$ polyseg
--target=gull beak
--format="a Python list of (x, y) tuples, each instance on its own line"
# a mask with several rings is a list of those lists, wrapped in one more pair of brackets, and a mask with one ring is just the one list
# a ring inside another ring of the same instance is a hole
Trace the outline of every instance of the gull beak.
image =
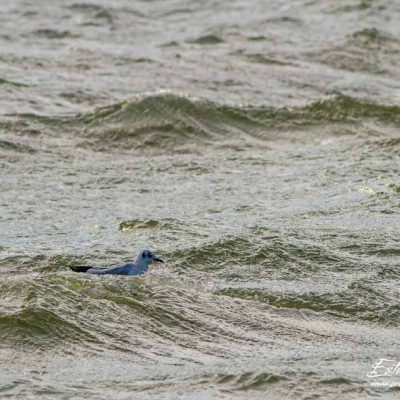
[(161, 262), (159, 263), (164, 263), (164, 261), (162, 259), (158, 258), (154, 258), (154, 261)]

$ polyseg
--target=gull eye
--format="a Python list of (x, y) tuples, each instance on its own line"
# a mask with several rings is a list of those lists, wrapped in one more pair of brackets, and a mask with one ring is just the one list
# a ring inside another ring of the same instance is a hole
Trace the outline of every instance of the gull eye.
[(145, 250), (142, 254), (142, 257), (145, 258), (146, 258), (146, 254)]

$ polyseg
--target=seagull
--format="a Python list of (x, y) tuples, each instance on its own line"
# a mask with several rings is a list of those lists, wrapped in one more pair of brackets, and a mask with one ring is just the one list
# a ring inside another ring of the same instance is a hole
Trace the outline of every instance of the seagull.
[(90, 266), (70, 266), (71, 269), (76, 272), (80, 272), (98, 275), (112, 274), (113, 275), (125, 275), (130, 276), (141, 275), (145, 273), (148, 269), (150, 264), (154, 261), (164, 263), (164, 261), (156, 257), (154, 253), (148, 250), (143, 250), (139, 255), (134, 263), (128, 263), (114, 267), (108, 268), (97, 268)]

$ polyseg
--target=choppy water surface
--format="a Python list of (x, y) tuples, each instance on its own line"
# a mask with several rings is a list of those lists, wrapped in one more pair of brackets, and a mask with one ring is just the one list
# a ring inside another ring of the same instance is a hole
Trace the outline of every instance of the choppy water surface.
[[(399, 389), (374, 389), (367, 375), (375, 361), (384, 358), (400, 361), (398, 327), (400, 320), (399, 294), (400, 116), (400, 7), (397, 2), (379, 1), (142, 1), (5, 1), (1, 3), (0, 26), (0, 234), (0, 398), (129, 399), (310, 399), (397, 398)], [(150, 274), (138, 278), (86, 276), (69, 272), (68, 264), (108, 265), (131, 259), (143, 248), (153, 249), (169, 262), (163, 267), (153, 266)]]

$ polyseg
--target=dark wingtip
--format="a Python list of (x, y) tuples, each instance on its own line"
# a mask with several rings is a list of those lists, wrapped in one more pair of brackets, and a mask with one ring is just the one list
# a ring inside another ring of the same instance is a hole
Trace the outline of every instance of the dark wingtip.
[(93, 267), (89, 266), (70, 266), (70, 269), (76, 272), (86, 272)]

